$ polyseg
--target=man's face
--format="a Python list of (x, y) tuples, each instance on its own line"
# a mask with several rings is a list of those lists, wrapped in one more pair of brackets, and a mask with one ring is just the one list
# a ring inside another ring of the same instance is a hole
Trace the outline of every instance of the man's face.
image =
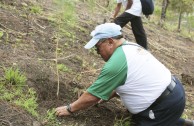
[(99, 42), (95, 45), (97, 53), (100, 54), (104, 61), (108, 61), (111, 56), (113, 52), (112, 48), (113, 50), (113, 44), (110, 40), (112, 39), (108, 38), (107, 39), (103, 39), (99, 40)]

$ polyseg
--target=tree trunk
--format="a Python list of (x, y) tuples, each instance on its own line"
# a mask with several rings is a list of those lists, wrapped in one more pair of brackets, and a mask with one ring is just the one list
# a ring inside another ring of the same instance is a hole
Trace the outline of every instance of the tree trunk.
[(179, 14), (178, 27), (178, 32), (180, 32), (181, 28), (180, 29), (181, 25), (182, 13), (182, 6), (180, 6), (179, 10)]
[(178, 26), (178, 30), (180, 33), (181, 27), (180, 29), (181, 25), (182, 13), (181, 11), (179, 14), (179, 17)]
[(189, 18), (190, 16), (188, 13), (187, 18), (188, 30), (189, 35), (191, 32), (191, 22)]
[(164, 21), (166, 17), (166, 13), (168, 5), (169, 5), (169, 0), (163, 0), (162, 6), (161, 19), (162, 20)]

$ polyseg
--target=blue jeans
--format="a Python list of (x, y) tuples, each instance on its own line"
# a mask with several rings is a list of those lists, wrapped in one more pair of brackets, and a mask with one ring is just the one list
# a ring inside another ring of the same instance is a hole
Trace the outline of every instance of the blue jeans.
[(153, 103), (150, 107), (143, 111), (137, 114), (134, 114), (132, 117), (132, 121), (134, 122), (134, 126), (183, 126), (185, 120), (180, 118), (184, 110), (185, 106), (185, 94), (184, 89), (180, 81), (177, 78), (175, 79), (176, 85), (171, 93), (169, 94), (163, 99), (158, 102), (157, 101)]

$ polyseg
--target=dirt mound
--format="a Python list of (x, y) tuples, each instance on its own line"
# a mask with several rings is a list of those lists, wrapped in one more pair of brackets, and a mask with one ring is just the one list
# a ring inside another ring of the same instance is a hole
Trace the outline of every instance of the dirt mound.
[(32, 126), (34, 121), (36, 120), (30, 115), (26, 112), (16, 106), (13, 105), (6, 102), (0, 101), (0, 125), (3, 126)]

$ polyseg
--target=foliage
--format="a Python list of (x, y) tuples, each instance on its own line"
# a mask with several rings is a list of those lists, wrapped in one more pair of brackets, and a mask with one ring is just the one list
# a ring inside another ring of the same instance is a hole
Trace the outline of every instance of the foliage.
[(170, 4), (173, 11), (176, 11), (180, 13), (185, 13), (183, 12), (188, 13), (192, 13), (194, 8), (194, 5), (193, 0), (177, 0), (179, 1), (175, 0), (170, 0)]
[(58, 70), (64, 72), (68, 72), (72, 70), (70, 69), (65, 65), (63, 64), (58, 64), (57, 66)]
[[(179, 16), (180, 11), (179, 13), (178, 5), (180, 5), (180, 1), (174, 0), (170, 1), (169, 7), (166, 13), (166, 18), (164, 23), (163, 21), (161, 26), (167, 30), (172, 31), (177, 31), (177, 26), (179, 22), (177, 20)], [(192, 40), (194, 39), (193, 34), (194, 36), (194, 21), (193, 14), (191, 13), (187, 13), (188, 12), (193, 12), (192, 9), (194, 9), (194, 3), (192, 3), (191, 0), (185, 0), (185, 2), (186, 3), (190, 2), (190, 5), (188, 6), (192, 7), (190, 11), (185, 11), (185, 9), (183, 15), (182, 13), (181, 29), (180, 34), (184, 37), (191, 38)], [(154, 14), (151, 16), (152, 18), (153, 19), (149, 21), (156, 24), (161, 24), (160, 20), (162, 4), (162, 0), (157, 0), (159, 1), (155, 1), (155, 7)], [(172, 6), (174, 6), (176, 5), (175, 9), (172, 8)], [(184, 0), (180, 0), (183, 1), (184, 1)], [(185, 14), (186, 12), (187, 14)], [(174, 4), (175, 3), (177, 4)], [(171, 5), (172, 4), (174, 5)]]
[(75, 0), (54, 0), (55, 3), (58, 9), (57, 8), (56, 14), (51, 16), (52, 20), (53, 18), (55, 22), (56, 20), (56, 23), (64, 26), (68, 24), (69, 26), (74, 27), (75, 24), (76, 26), (76, 20), (75, 5)]
[(44, 122), (45, 122), (47, 126), (60, 126), (61, 123), (58, 121), (55, 115), (55, 110), (53, 109), (49, 110), (48, 109), (46, 116), (44, 118)]
[(75, 5), (76, 0), (54, 0), (54, 5), (55, 3), (56, 7), (55, 11), (51, 13), (48, 16), (47, 14), (47, 18), (51, 23), (51, 24), (55, 26), (59, 32), (57, 33), (58, 35), (58, 37), (63, 38), (61, 37), (67, 36), (69, 39), (69, 37), (73, 39), (75, 39), (75, 34), (72, 30), (71, 32), (68, 30), (75, 28), (77, 24), (77, 20), (75, 11), (75, 7), (76, 3)]
[(115, 119), (114, 126), (130, 126), (131, 122), (130, 121), (130, 117), (125, 117), (127, 118)]
[(37, 14), (43, 13), (42, 12), (43, 9), (39, 6), (36, 6), (34, 5), (30, 7), (30, 12)]
[(11, 67), (12, 68), (5, 69), (5, 74), (4, 78), (5, 80), (5, 84), (9, 84), (19, 86), (24, 86), (24, 84), (25, 84), (27, 79), (26, 78), (22, 73), (20, 73), (19, 69), (15, 69)]
[(36, 100), (36, 94), (35, 96), (36, 92), (31, 88), (29, 88), (27, 92), (23, 91), (24, 92), (20, 92), (23, 94), (19, 96), (19, 95), (18, 93), (19, 98), (13, 102), (17, 105), (20, 106), (26, 110), (34, 116), (36, 116), (37, 118), (38, 114), (36, 110), (36, 109), (38, 106), (37, 101), (36, 103), (37, 98)]
[(0, 31), (0, 37), (1, 39), (3, 35), (3, 31)]
[(26, 84), (26, 80), (27, 80), (25, 76), (18, 70), (20, 69), (15, 69), (11, 67), (12, 68), (4, 68), (5, 72), (5, 73), (4, 77), (0, 79), (0, 100), (5, 100), (9, 102), (14, 103), (19, 106), (23, 108), (27, 111), (34, 116), (38, 116), (36, 109), (38, 105), (36, 101), (36, 93), (33, 89), (28, 87)]

